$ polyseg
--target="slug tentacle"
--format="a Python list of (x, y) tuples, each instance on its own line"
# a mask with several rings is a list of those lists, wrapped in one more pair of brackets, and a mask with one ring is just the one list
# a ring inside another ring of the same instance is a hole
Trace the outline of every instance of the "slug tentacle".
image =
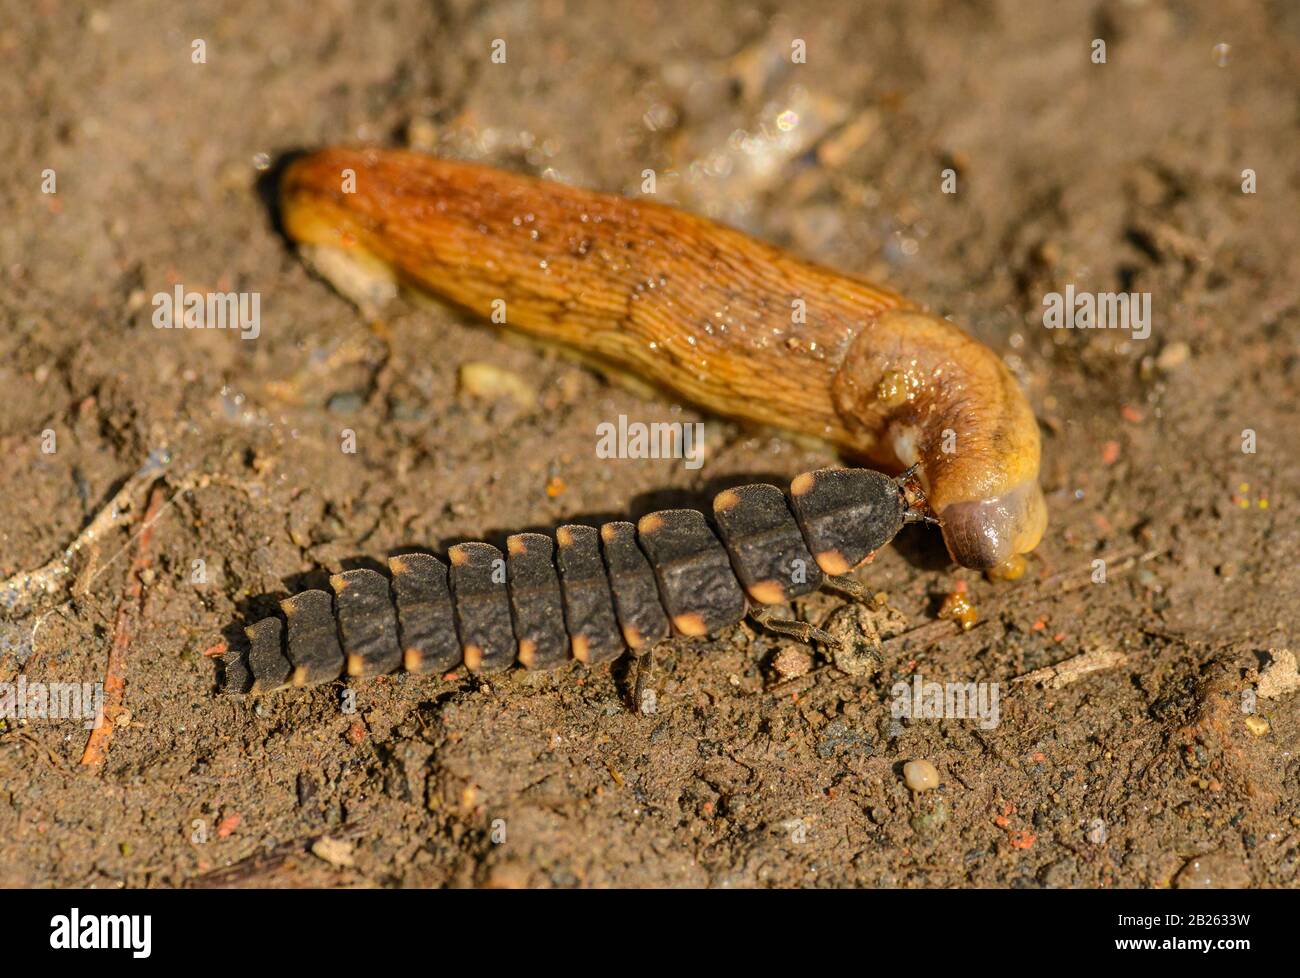
[(343, 260), (364, 273), (346, 290), (352, 297), (385, 296), (398, 283), (429, 291), (481, 315), (661, 386), (711, 411), (825, 439), (852, 456), (899, 468), (919, 462), (921, 479), (954, 559), (967, 566), (991, 568), (1035, 547), (1045, 527), (1046, 511), (1038, 484), (1039, 434), (1031, 409), (998, 356), (953, 325), (890, 291), (817, 266), (729, 228), (679, 210), (406, 151), (334, 148), (300, 158), (287, 167), (281, 181), (282, 217), (287, 234), (337, 271)]

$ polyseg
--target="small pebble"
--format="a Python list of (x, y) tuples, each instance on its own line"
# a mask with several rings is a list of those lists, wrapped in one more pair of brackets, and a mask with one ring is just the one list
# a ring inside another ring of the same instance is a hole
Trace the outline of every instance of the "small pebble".
[(1156, 359), (1156, 365), (1159, 370), (1165, 373), (1169, 373), (1186, 363), (1190, 356), (1190, 347), (1184, 342), (1178, 341), (1169, 344), (1164, 347)]
[(1270, 726), (1269, 722), (1266, 718), (1258, 716), (1249, 716), (1245, 718), (1245, 724), (1250, 733), (1256, 737), (1261, 737), (1265, 735), (1269, 732)]
[(348, 842), (325, 836), (312, 843), (311, 852), (324, 861), (336, 867), (350, 867), (354, 865), (353, 854), (353, 846)]
[(461, 365), (458, 374), (458, 382), (461, 391), (469, 396), (489, 401), (504, 398), (512, 399), (520, 408), (531, 409), (537, 404), (537, 394), (535, 388), (519, 374), (511, 370), (484, 361), (471, 361)]
[(934, 789), (939, 785), (939, 773), (933, 764), (928, 760), (920, 759), (910, 761), (904, 764), (903, 771), (905, 782), (911, 791), (918, 792)]
[(810, 671), (812, 663), (811, 657), (805, 650), (795, 647), (790, 647), (780, 651), (773, 660), (773, 665), (776, 671), (784, 678), (794, 678), (805, 675)]

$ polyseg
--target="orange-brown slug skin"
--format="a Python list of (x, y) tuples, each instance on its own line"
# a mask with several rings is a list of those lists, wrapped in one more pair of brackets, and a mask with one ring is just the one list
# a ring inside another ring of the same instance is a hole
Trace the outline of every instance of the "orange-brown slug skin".
[(330, 148), (294, 160), (281, 175), (281, 216), (285, 230), (298, 244), (340, 255), (396, 282), (425, 290), (543, 341), (553, 342), (675, 392), (711, 412), (817, 436), (858, 458), (894, 469), (915, 463), (953, 558), (967, 567), (990, 568), (1037, 546), (1045, 527), (1046, 511), (1038, 481), (1039, 431), (1030, 406), (998, 356), (954, 325), (893, 292), (815, 265), (730, 228), (672, 208), (400, 150)]

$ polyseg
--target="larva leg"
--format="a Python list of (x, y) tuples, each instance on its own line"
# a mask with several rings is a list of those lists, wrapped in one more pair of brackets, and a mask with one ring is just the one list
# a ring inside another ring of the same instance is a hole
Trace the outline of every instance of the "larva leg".
[(871, 596), (871, 591), (861, 583), (849, 575), (829, 576), (824, 579), (824, 586), (843, 595), (852, 601), (861, 602), (869, 600)]
[(806, 621), (777, 617), (767, 608), (756, 608), (751, 610), (750, 617), (763, 628), (775, 634), (791, 637), (806, 645), (811, 644), (814, 640), (832, 648), (838, 647), (840, 642), (824, 630)]

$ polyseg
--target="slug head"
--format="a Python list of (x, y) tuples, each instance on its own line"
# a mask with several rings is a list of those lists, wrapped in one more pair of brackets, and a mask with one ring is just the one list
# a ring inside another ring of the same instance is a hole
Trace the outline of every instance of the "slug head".
[(1022, 392), (998, 355), (949, 321), (911, 309), (886, 311), (863, 328), (852, 343), (835, 378), (835, 406), (848, 426), (862, 435), (856, 452), (889, 468), (917, 467), (916, 478), (925, 489), (931, 511), (940, 520), (948, 552), (961, 565), (980, 569), (995, 568), (1036, 547), (1046, 527), (1046, 508), (1038, 481), (1040, 442), (1037, 422)]

